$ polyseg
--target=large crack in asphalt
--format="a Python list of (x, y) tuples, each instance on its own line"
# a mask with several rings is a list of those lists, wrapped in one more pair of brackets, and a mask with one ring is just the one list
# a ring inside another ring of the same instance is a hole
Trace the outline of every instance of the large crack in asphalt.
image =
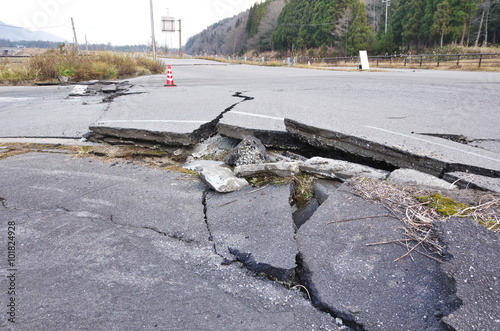
[(354, 331), (368, 331), (360, 324), (355, 322), (348, 316), (341, 314), (330, 307), (320, 300), (322, 299), (317, 296), (318, 291), (316, 290), (315, 285), (310, 279), (309, 275), (311, 273), (302, 257), (300, 251), (296, 258), (297, 267), (296, 268), (296, 272), (295, 285), (304, 286), (307, 290), (307, 294), (311, 300), (311, 304), (317, 309), (332, 316), (333, 319), (340, 318), (342, 319), (344, 324)]
[(213, 136), (218, 133), (217, 126), (224, 115), (232, 110), (238, 105), (242, 103), (253, 99), (253, 97), (243, 95), (243, 92), (236, 92), (233, 97), (244, 99), (234, 104), (225, 109), (209, 122), (202, 124), (200, 127), (189, 133), (183, 133), (163, 132), (131, 128), (120, 128), (102, 127), (93, 125), (89, 128), (91, 132), (85, 135), (85, 138), (94, 142), (103, 142), (113, 144), (129, 144), (153, 148), (162, 148), (176, 146), (191, 146), (199, 143)]
[(218, 133), (217, 126), (224, 115), (234, 109), (235, 107), (244, 102), (249, 101), (254, 99), (253, 97), (245, 96), (244, 97), (243, 92), (236, 92), (233, 97), (241, 98), (244, 99), (230, 106), (222, 111), (216, 118), (211, 121), (200, 126), (199, 128), (188, 135), (191, 140), (195, 142), (200, 142), (210, 137), (211, 137)]

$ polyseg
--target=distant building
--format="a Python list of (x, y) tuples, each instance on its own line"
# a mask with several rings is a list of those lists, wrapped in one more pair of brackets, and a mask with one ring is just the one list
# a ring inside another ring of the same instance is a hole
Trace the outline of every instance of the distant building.
[(20, 47), (13, 47), (1, 46), (0, 49), (0, 55), (2, 56), (6, 56), (11, 55)]

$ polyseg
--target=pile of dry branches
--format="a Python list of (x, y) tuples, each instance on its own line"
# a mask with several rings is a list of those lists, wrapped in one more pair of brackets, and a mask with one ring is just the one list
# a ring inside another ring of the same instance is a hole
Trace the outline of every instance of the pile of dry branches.
[[(408, 185), (404, 185), (358, 177), (350, 180), (349, 184), (352, 188), (355, 194), (365, 199), (374, 201), (382, 204), (396, 217), (404, 223), (404, 234), (409, 239), (397, 241), (408, 246), (409, 253), (420, 246), (433, 253), (443, 256), (443, 247), (433, 228), (437, 222), (444, 222), (453, 217), (468, 217), (486, 226), (491, 230), (500, 232), (500, 200), (492, 195), (483, 195), (475, 206), (469, 206), (461, 204), (456, 204), (463, 206), (452, 215), (442, 214), (427, 201), (422, 202), (421, 197), (432, 196), (436, 191), (431, 189)], [(418, 242), (411, 246), (410, 242)]]

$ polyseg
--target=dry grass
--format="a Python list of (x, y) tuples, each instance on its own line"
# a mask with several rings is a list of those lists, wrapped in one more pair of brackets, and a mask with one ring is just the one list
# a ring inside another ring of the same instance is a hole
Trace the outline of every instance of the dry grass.
[[(404, 243), (411, 251), (421, 245), (433, 252), (443, 256), (443, 247), (433, 229), (438, 222), (446, 222), (450, 217), (470, 218), (492, 230), (500, 233), (500, 199), (493, 195), (485, 194), (479, 196), (477, 202), (472, 206), (456, 202), (449, 198), (445, 198), (430, 189), (424, 189), (414, 186), (402, 185), (358, 177), (350, 180), (349, 184), (357, 195), (365, 199), (374, 201), (382, 204), (396, 217), (402, 220), (405, 226), (404, 233), (408, 240), (397, 242)], [(410, 242), (416, 242), (415, 246), (410, 246)]]
[(84, 158), (88, 157), (97, 158), (105, 163), (127, 162), (158, 169), (174, 172), (180, 172), (186, 175), (194, 180), (197, 176), (196, 172), (190, 171), (180, 167), (180, 163), (184, 162), (185, 158), (180, 156), (176, 156), (164, 151), (127, 145), (122, 146), (114, 145), (79, 146), (61, 145), (39, 144), (17, 143), (9, 143), (7, 144), (0, 144), (0, 160), (13, 156), (33, 152), (50, 152), (56, 150), (70, 154), (75, 158)]
[(75, 52), (71, 51), (67, 51), (63, 49), (58, 51), (54, 50), (50, 50), (44, 53), (36, 55), (19, 63), (14, 63), (8, 60), (2, 59), (0, 63), (0, 83), (5, 84), (12, 84), (16, 85), (59, 80), (60, 77), (66, 77), (71, 81), (81, 81), (99, 79), (109, 79), (126, 78), (141, 75), (163, 73), (166, 69), (164, 64), (141, 55), (134, 55), (123, 53), (99, 52), (79, 55)]

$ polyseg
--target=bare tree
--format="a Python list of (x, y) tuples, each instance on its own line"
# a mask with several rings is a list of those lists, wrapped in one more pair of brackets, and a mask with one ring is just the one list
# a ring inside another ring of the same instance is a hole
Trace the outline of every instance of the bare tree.
[[(488, 43), (488, 33), (489, 25), (490, 13), (500, 2), (500, 0), (483, 0), (479, 6), (477, 10), (481, 10), (481, 16), (478, 31), (475, 42), (475, 47), (478, 47), (481, 36), (484, 32), (483, 46), (486, 46)], [(484, 24), (484, 29), (482, 28)]]
[(347, 54), (349, 29), (351, 25), (354, 18), (351, 9), (347, 8), (343, 15), (339, 18), (336, 24), (332, 33), (337, 39), (336, 44), (339, 49), (342, 49), (344, 54)]
[(278, 22), (278, 18), (286, 3), (286, 0), (277, 0), (270, 3), (267, 8), (266, 14), (260, 23), (259, 28), (257, 34), (248, 41), (248, 48), (260, 51), (265, 50), (273, 50), (272, 40), (272, 36), (274, 31), (277, 26)]

